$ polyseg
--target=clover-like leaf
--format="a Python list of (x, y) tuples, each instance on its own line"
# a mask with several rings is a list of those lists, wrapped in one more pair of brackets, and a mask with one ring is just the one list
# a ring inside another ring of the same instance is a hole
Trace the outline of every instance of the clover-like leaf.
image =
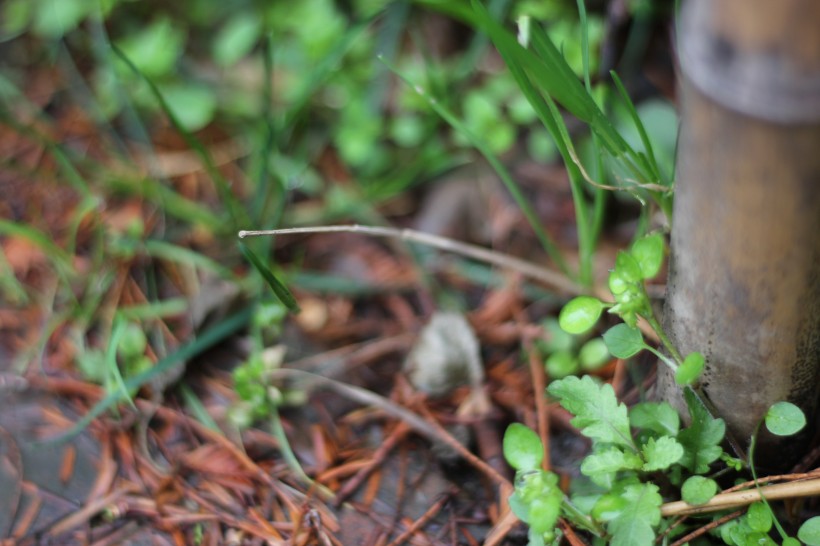
[(778, 402), (771, 406), (765, 416), (765, 423), (768, 430), (774, 434), (780, 436), (789, 436), (795, 434), (804, 428), (806, 424), (806, 417), (802, 410), (797, 406), (789, 402)]
[(626, 324), (618, 324), (607, 331), (603, 336), (606, 345), (612, 355), (618, 358), (625, 359), (630, 358), (642, 350), (645, 346), (641, 332), (636, 328), (631, 327)]
[(677, 384), (683, 386), (692, 384), (696, 382), (703, 370), (705, 365), (705, 360), (703, 355), (698, 352), (693, 352), (686, 356), (683, 362), (678, 368), (675, 373), (675, 380)]
[(816, 516), (809, 519), (802, 524), (798, 531), (798, 539), (809, 546), (820, 546), (820, 516)]
[(601, 301), (596, 298), (588, 296), (580, 296), (571, 300), (564, 306), (559, 315), (559, 324), (564, 331), (573, 334), (581, 334), (592, 328), (597, 322), (600, 317), (605, 306)]
[(562, 406), (575, 416), (571, 422), (575, 426), (580, 429), (583, 434), (595, 441), (620, 445), (634, 449), (630, 432), (626, 406), (617, 401), (613, 388), (610, 384), (598, 385), (589, 375), (582, 378), (571, 376), (561, 380), (552, 382), (547, 389), (550, 394), (558, 398)]
[(517, 423), (512, 423), (505, 432), (503, 440), (503, 454), (508, 463), (515, 469), (524, 471), (537, 469), (540, 465), (543, 458), (543, 445), (538, 435), (532, 430), (523, 424)]
[(578, 353), (578, 358), (583, 369), (589, 371), (596, 370), (605, 364), (611, 359), (611, 355), (603, 339), (596, 337), (586, 342), (580, 349)]
[(639, 283), (643, 278), (643, 273), (640, 265), (636, 259), (630, 254), (621, 250), (617, 255), (616, 259), (614, 271), (618, 276), (619, 278), (628, 283)]
[(547, 373), (551, 379), (559, 379), (578, 372), (579, 366), (579, 361), (570, 351), (558, 351), (553, 353), (545, 360), (545, 368)]
[(763, 533), (768, 533), (772, 526), (773, 522), (771, 510), (769, 508), (764, 502), (756, 502), (749, 505), (746, 516), (746, 522), (753, 531)]
[(642, 454), (646, 462), (643, 466), (643, 471), (654, 471), (666, 469), (680, 460), (684, 453), (683, 447), (674, 438), (667, 436), (663, 436), (657, 439), (651, 437), (646, 444), (642, 447)]
[(655, 233), (644, 237), (635, 241), (630, 251), (631, 255), (639, 265), (643, 279), (649, 279), (655, 277), (659, 272), (663, 262), (664, 254), (664, 241), (663, 236), (659, 233)]
[(689, 504), (694, 505), (704, 504), (710, 500), (717, 492), (717, 483), (712, 479), (701, 476), (690, 476), (684, 483), (681, 489), (682, 499)]

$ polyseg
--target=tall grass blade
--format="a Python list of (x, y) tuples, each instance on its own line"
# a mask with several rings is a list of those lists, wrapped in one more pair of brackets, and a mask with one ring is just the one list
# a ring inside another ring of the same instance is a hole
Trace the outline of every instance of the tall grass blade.
[[(117, 350), (121, 339), (127, 326), (127, 322), (120, 317), (115, 319), (115, 323), (110, 337), (105, 359), (107, 370), (106, 390), (111, 393), (120, 395), (125, 400), (136, 410), (136, 406), (125, 383), (117, 362)], [(117, 389), (112, 389), (108, 384), (112, 379)]]
[(614, 83), (626, 106), (628, 112), (634, 123), (639, 134), (645, 150), (645, 154), (648, 160), (648, 166), (654, 177), (659, 183), (663, 183), (660, 170), (656, 161), (652, 145), (642, 121), (620, 78), (613, 69), (610, 73)]
[(415, 84), (405, 75), (383, 58), (380, 57), (384, 63), (408, 85), (417, 92), (440, 117), (457, 131), (465, 136), (471, 144), (481, 153), (496, 172), (519, 207), (538, 238), (542, 246), (549, 256), (563, 273), (570, 275), (570, 269), (555, 243), (542, 226), (540, 220), (529, 202), (521, 192), (517, 185), (507, 170), (485, 142), (461, 121), (448, 109), (421, 87)]
[(165, 100), (161, 92), (154, 82), (142, 73), (139, 69), (119, 48), (112, 44), (112, 50), (147, 86), (162, 110), (176, 130), (183, 138), (188, 146), (199, 156), (206, 170), (213, 181), (217, 190), (229, 213), (232, 223), (231, 230), (234, 231), (239, 224), (245, 225), (249, 222), (239, 201), (232, 191), (229, 184), (219, 170), (210, 154), (202, 143), (189, 131), (181, 123)]
[(268, 284), (276, 296), (291, 312), (298, 313), (300, 309), (296, 300), (289, 290), (258, 257), (249, 247), (240, 241), (238, 244), (241, 252), (262, 276)]

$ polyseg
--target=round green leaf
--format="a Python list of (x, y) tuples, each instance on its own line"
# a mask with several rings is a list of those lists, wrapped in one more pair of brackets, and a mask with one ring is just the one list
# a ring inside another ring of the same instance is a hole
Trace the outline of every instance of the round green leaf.
[(553, 318), (549, 318), (542, 321), (542, 326), (546, 339), (539, 343), (539, 348), (541, 348), (544, 354), (560, 351), (572, 351), (575, 345), (575, 336), (564, 331), (560, 326), (557, 319)]
[(557, 351), (549, 356), (545, 363), (545, 368), (548, 374), (551, 379), (559, 379), (578, 372), (579, 366), (578, 361), (573, 354), (567, 351)]
[(544, 533), (550, 531), (555, 527), (560, 511), (560, 497), (557, 499), (551, 496), (544, 498), (535, 498), (530, 505), (529, 512), (529, 524), (533, 530), (540, 533)]
[(604, 308), (604, 304), (596, 298), (587, 296), (580, 296), (571, 300), (564, 306), (559, 315), (559, 324), (564, 331), (573, 334), (580, 334), (592, 328), (598, 320)]
[(622, 251), (618, 253), (615, 264), (615, 271), (621, 279), (628, 283), (633, 283), (641, 281), (643, 278), (643, 273), (640, 265), (631, 254)]
[(633, 328), (626, 324), (618, 324), (607, 331), (603, 336), (604, 341), (611, 354), (618, 358), (625, 359), (630, 358), (642, 350), (645, 346), (641, 333), (637, 328)]
[(717, 492), (717, 485), (714, 480), (700, 476), (692, 476), (685, 481), (681, 490), (683, 500), (689, 504), (696, 505), (703, 504), (709, 501)]
[(128, 323), (124, 330), (117, 349), (118, 355), (124, 359), (131, 359), (144, 354), (147, 344), (147, 339), (141, 327), (135, 323)]
[(149, 78), (156, 78), (169, 73), (172, 69), (181, 55), (185, 45), (185, 32), (179, 28), (167, 17), (160, 17), (149, 25), (138, 26), (139, 30), (120, 41), (118, 45), (124, 54), (139, 70), (143, 75)]
[(591, 515), (596, 519), (602, 521), (609, 521), (624, 511), (628, 506), (628, 501), (621, 496), (611, 493), (601, 496), (595, 504), (592, 509)]
[(643, 279), (649, 279), (656, 276), (660, 270), (663, 261), (664, 253), (664, 240), (661, 234), (658, 233), (646, 236), (638, 240), (634, 243), (630, 252), (631, 255), (639, 265)]
[(579, 359), (582, 368), (587, 371), (592, 371), (598, 369), (609, 361), (611, 356), (603, 339), (597, 337), (586, 342), (579, 351)]
[(162, 94), (169, 108), (180, 123), (186, 130), (191, 131), (199, 130), (212, 121), (216, 111), (217, 105), (216, 97), (210, 88), (202, 86), (186, 84), (173, 84), (162, 87)]
[(675, 380), (677, 384), (682, 386), (686, 385), (690, 385), (698, 379), (704, 368), (705, 364), (705, 360), (702, 354), (698, 352), (693, 352), (686, 356), (683, 363), (677, 370), (675, 374)]
[(504, 456), (508, 463), (515, 469), (524, 471), (537, 469), (540, 465), (543, 458), (543, 446), (539, 437), (534, 431), (524, 425), (517, 423), (513, 423), (506, 430), (503, 440), (503, 450)]
[(766, 533), (772, 528), (772, 515), (768, 506), (762, 502), (755, 502), (749, 506), (746, 517), (749, 526), (754, 532)]
[(798, 539), (808, 546), (820, 546), (820, 516), (815, 516), (803, 523), (798, 531)]
[(783, 540), (782, 545), (783, 546), (801, 546), (801, 545), (800, 541), (792, 537), (788, 537)]
[(218, 32), (213, 43), (213, 51), (214, 61), (221, 66), (226, 67), (230, 66), (249, 53), (259, 38), (262, 30), (262, 19), (250, 10), (239, 12), (230, 18)]
[(768, 430), (772, 433), (779, 436), (789, 436), (795, 434), (804, 428), (806, 424), (806, 418), (802, 410), (794, 404), (785, 401), (776, 403), (770, 407), (765, 417), (765, 423)]

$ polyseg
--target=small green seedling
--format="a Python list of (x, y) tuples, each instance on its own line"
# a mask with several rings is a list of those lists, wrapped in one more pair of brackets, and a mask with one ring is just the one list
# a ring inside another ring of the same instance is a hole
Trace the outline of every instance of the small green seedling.
[(503, 450), (506, 460), (516, 471), (514, 492), (509, 499), (510, 507), (517, 517), (529, 525), (529, 546), (542, 546), (556, 540), (556, 526), (560, 511), (563, 494), (558, 485), (558, 476), (551, 472), (544, 471), (540, 467), (544, 454), (543, 444), (536, 433), (524, 425), (513, 423), (506, 430), (503, 441)]
[[(661, 234), (655, 233), (636, 240), (629, 251), (620, 251), (609, 277), (609, 288), (615, 302), (609, 304), (590, 296), (579, 296), (566, 303), (559, 316), (559, 323), (565, 331), (575, 334), (586, 332), (595, 327), (605, 308), (610, 313), (618, 315), (624, 322), (609, 329), (603, 336), (607, 348), (614, 357), (628, 359), (645, 349), (650, 351), (675, 372), (675, 381), (682, 386), (696, 386), (699, 378), (705, 367), (705, 359), (702, 354), (695, 352), (683, 358), (667, 338), (655, 317), (644, 283), (659, 273), (664, 257), (664, 240)], [(643, 318), (657, 334), (670, 356), (661, 353), (644, 341), (642, 333), (637, 327), (639, 317)]]
[[(540, 470), (543, 448), (536, 433), (520, 424), (510, 425), (504, 439), (504, 454), (510, 464), (517, 470), (516, 491), (510, 500), (511, 508), (518, 517), (530, 525), (530, 544), (539, 544), (555, 535), (543, 530), (547, 523), (554, 525), (555, 519), (538, 520), (533, 530), (534, 514), (544, 513), (553, 519), (559, 513), (575, 524), (615, 546), (651, 546), (662, 527), (660, 482), (680, 487), (683, 498), (692, 504), (706, 503), (717, 491), (717, 482), (703, 475), (710, 471), (710, 465), (721, 457), (725, 425), (722, 420), (712, 418), (692, 393), (687, 397), (691, 418), (690, 426), (681, 430), (677, 411), (668, 403), (644, 402), (628, 410), (624, 403), (619, 403), (611, 386), (599, 383), (589, 376), (579, 377), (571, 376), (551, 383), (547, 390), (573, 417), (571, 423), (593, 442), (591, 452), (582, 462), (580, 470), (594, 485), (593, 494), (570, 500), (561, 497), (554, 485), (558, 479)], [(561, 511), (556, 511), (554, 503), (559, 503)]]

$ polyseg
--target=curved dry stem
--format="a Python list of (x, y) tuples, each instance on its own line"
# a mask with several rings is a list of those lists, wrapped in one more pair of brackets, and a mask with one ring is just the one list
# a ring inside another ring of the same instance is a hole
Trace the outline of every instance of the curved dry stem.
[(311, 373), (289, 368), (283, 368), (273, 372), (273, 377), (289, 378), (301, 380), (298, 387), (309, 390), (320, 387), (327, 388), (340, 395), (364, 405), (375, 407), (407, 424), (417, 433), (435, 442), (442, 442), (454, 450), (491, 480), (502, 486), (510, 486), (510, 482), (497, 471), (466, 448), (436, 422), (423, 419), (411, 411), (371, 391)]
[(563, 274), (502, 253), (451, 239), (414, 230), (375, 226), (364, 226), (355, 224), (281, 229), (273, 230), (242, 230), (237, 234), (241, 238), (256, 236), (267, 236), (306, 233), (321, 233), (342, 232), (361, 233), (377, 237), (385, 237), (415, 242), (441, 250), (448, 251), (486, 263), (517, 272), (531, 279), (538, 281), (567, 295), (580, 295), (586, 292), (583, 288), (570, 280)]
[(762, 499), (770, 500), (814, 496), (820, 496), (820, 478), (778, 484), (765, 486), (755, 489), (727, 492), (719, 494), (703, 505), (691, 505), (683, 501), (677, 501), (664, 504), (661, 508), (661, 513), (663, 517), (672, 516), (700, 514), (746, 506)]

